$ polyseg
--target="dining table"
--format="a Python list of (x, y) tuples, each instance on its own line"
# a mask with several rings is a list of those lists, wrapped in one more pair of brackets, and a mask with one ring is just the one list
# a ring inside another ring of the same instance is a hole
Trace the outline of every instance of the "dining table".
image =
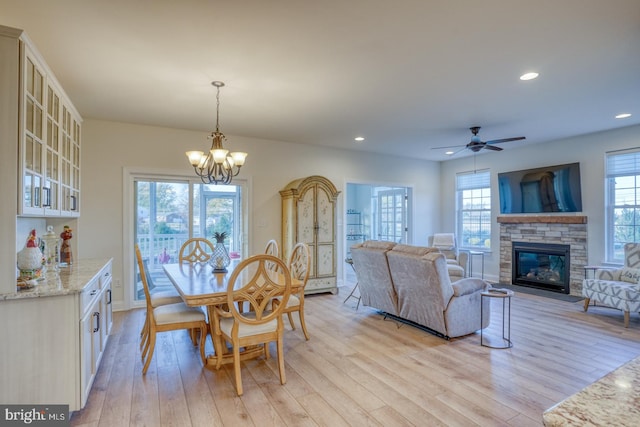
[[(214, 354), (207, 355), (207, 367), (217, 367), (217, 355), (220, 351), (223, 356), (222, 363), (233, 363), (233, 356), (224, 345), (215, 338), (213, 327), (210, 322), (214, 319), (213, 310), (218, 306), (227, 305), (227, 290), (230, 278), (234, 268), (239, 264), (241, 260), (235, 259), (224, 272), (217, 270), (207, 262), (201, 263), (172, 263), (163, 265), (165, 273), (174, 286), (186, 305), (193, 307), (206, 307), (209, 323), (209, 334), (211, 335), (214, 349)], [(254, 358), (263, 353), (262, 346), (243, 349), (241, 353), (241, 360)], [(253, 273), (250, 269), (244, 269), (236, 280), (234, 288), (240, 288), (249, 280)], [(297, 293), (304, 284), (299, 280), (291, 278), (291, 294)], [(272, 271), (272, 278), (282, 283), (285, 279), (284, 273), (277, 271)]]

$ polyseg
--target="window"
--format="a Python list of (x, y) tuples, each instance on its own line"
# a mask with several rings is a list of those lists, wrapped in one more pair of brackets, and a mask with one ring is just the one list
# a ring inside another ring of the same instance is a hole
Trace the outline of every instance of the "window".
[(376, 205), (377, 215), (376, 227), (378, 240), (389, 241), (407, 244), (407, 209), (408, 197), (406, 188), (392, 188), (390, 189), (376, 189), (377, 201)]
[(624, 259), (623, 245), (628, 242), (640, 242), (640, 149), (607, 153), (606, 162), (605, 204), (606, 226), (606, 257), (608, 262), (617, 262), (622, 263)]
[(463, 248), (488, 251), (490, 249), (491, 223), (491, 199), (490, 176), (489, 171), (480, 171), (478, 172), (457, 174), (456, 179), (457, 225), (457, 237), (459, 246)]

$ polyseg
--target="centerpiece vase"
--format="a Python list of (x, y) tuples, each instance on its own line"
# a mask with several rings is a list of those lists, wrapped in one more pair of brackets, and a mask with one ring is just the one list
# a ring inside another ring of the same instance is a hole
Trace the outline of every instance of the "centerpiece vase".
[(227, 268), (230, 263), (230, 257), (227, 249), (224, 244), (224, 241), (226, 237), (226, 233), (224, 232), (220, 233), (216, 232), (214, 236), (216, 243), (215, 247), (210, 259), (210, 264), (212, 265), (214, 272), (227, 272)]

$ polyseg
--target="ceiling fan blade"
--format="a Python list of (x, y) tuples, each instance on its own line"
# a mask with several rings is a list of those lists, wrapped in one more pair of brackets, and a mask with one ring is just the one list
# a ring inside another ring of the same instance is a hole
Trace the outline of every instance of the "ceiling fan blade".
[(484, 149), (486, 149), (494, 151), (502, 151), (503, 149), (499, 147), (491, 145), (486, 145), (485, 144)]
[(462, 146), (462, 148), (460, 148), (450, 155), (450, 156), (454, 156), (461, 152), (467, 148), (466, 146)]
[(510, 138), (498, 139), (494, 140), (486, 141), (486, 144), (492, 144), (508, 142), (512, 141), (521, 140), (525, 139), (524, 135), (520, 137), (514, 137)]
[(463, 146), (465, 144), (459, 144), (457, 145), (446, 146), (438, 147), (433, 147), (430, 149), (441, 149), (454, 148)]

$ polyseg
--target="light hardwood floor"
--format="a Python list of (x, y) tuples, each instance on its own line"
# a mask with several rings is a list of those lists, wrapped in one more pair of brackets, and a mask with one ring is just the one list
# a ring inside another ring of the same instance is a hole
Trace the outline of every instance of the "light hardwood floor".
[[(584, 314), (582, 302), (571, 303), (516, 292), (512, 302), (512, 349), (498, 350), (480, 346), (480, 334), (447, 341), (410, 326), (386, 320), (374, 310), (361, 306), (356, 312), (354, 299), (342, 304), (349, 290), (343, 287), (339, 295), (323, 294), (305, 298), (306, 321), (312, 339), (305, 341), (299, 326), (292, 332), (287, 325), (285, 349), (287, 383), (280, 386), (273, 344), (271, 360), (258, 359), (244, 362), (242, 369), (244, 396), (236, 396), (231, 365), (216, 371), (202, 367), (197, 349), (192, 346), (186, 330), (159, 334), (155, 354), (147, 375), (143, 377), (138, 342), (144, 313), (140, 310), (115, 313), (113, 332), (86, 407), (72, 416), (71, 426), (332, 426), (541, 426), (543, 411), (640, 354), (640, 316), (632, 313), (629, 329), (624, 329), (622, 312), (602, 307), (592, 307)], [(492, 316), (498, 316), (499, 305), (494, 303)], [(212, 346), (208, 338), (208, 353)]]

